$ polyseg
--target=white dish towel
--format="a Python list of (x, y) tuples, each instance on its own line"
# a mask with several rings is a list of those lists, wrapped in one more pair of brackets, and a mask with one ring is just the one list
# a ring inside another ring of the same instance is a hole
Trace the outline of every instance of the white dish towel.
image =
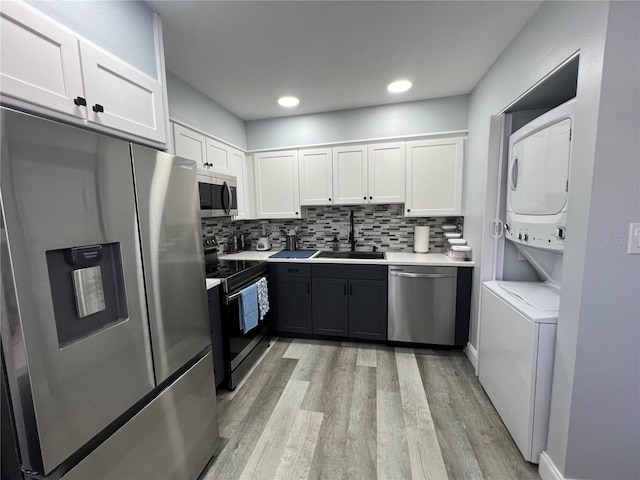
[(257, 283), (257, 295), (258, 299), (259, 317), (261, 321), (270, 309), (269, 303), (268, 290), (268, 284), (266, 278), (262, 277)]

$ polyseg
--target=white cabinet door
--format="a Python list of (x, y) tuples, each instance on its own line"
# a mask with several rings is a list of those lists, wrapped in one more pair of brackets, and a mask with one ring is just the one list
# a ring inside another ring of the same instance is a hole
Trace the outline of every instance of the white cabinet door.
[(0, 5), (0, 92), (5, 96), (79, 118), (85, 118), (86, 108), (74, 103), (76, 97), (84, 98), (78, 41), (76, 37), (22, 3), (4, 0)]
[(334, 197), (334, 204), (361, 204), (368, 202), (367, 175), (368, 166), (367, 163), (367, 145), (352, 145), (354, 146), (333, 147), (333, 175)]
[(462, 193), (464, 145), (461, 137), (406, 142), (406, 193), (405, 216), (445, 216), (462, 215)]
[(80, 48), (87, 104), (87, 115), (90, 122), (161, 143), (165, 143), (165, 119), (161, 84), (156, 80), (86, 42), (80, 41)]
[(244, 220), (252, 218), (250, 205), (251, 201), (250, 195), (251, 185), (248, 170), (248, 165), (244, 153), (238, 150), (229, 148), (228, 152), (230, 165), (230, 174), (236, 177), (237, 181), (237, 190), (238, 214), (233, 218), (236, 220)]
[(332, 204), (333, 187), (332, 170), (332, 148), (322, 148), (320, 149), (302, 149), (298, 151), (300, 195), (300, 201), (301, 205), (328, 205)]
[(394, 142), (390, 143), (369, 144), (368, 149), (368, 187), (369, 201), (373, 203), (404, 203), (405, 199), (405, 142)]
[(287, 151), (259, 153), (255, 154), (254, 160), (256, 172), (256, 214), (257, 218), (269, 218), (273, 219), (284, 218), (300, 218), (300, 209), (298, 175), (298, 158), (296, 149)]
[(213, 167), (217, 171), (229, 173), (230, 171), (230, 147), (216, 140), (206, 137), (206, 156), (209, 166)]
[(199, 169), (204, 169), (206, 161), (206, 137), (199, 133), (175, 123), (173, 125), (175, 155), (196, 161)]

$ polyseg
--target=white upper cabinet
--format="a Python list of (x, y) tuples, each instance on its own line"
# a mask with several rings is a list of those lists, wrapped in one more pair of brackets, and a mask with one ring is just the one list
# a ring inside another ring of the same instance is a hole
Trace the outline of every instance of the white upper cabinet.
[(23, 2), (0, 1), (0, 43), (1, 47), (0, 68), (0, 92), (7, 103), (65, 119), (103, 131), (116, 132), (124, 136), (150, 140), (154, 145), (166, 144), (166, 120), (162, 84), (156, 79), (149, 76), (84, 40), (56, 22)]
[(317, 148), (313, 149), (302, 149), (298, 151), (299, 172), (300, 202), (301, 205), (328, 205), (333, 203), (332, 152), (332, 148)]
[(200, 133), (185, 127), (179, 124), (173, 123), (174, 145), (174, 150), (176, 155), (196, 161), (199, 169), (204, 169), (206, 161), (206, 137)]
[(88, 120), (100, 125), (161, 143), (165, 143), (165, 119), (161, 86), (158, 81), (86, 42), (80, 41), (80, 47), (87, 105)]
[(405, 216), (449, 216), (462, 215), (462, 188), (463, 176), (464, 142), (462, 137), (412, 141), (406, 143), (406, 193)]
[(78, 42), (75, 36), (38, 13), (17, 2), (3, 1), (0, 5), (0, 87), (2, 95), (31, 103), (36, 106), (50, 109), (60, 113), (84, 119), (87, 110), (82, 106), (73, 102), (78, 97), (81, 103), (85, 96), (81, 72)]
[(255, 153), (254, 158), (256, 193), (256, 217), (273, 219), (284, 218), (300, 218), (299, 182), (298, 177), (298, 158), (297, 149), (285, 151)]
[(216, 140), (207, 137), (206, 142), (206, 148), (207, 152), (206, 157), (210, 167), (218, 171), (227, 173), (231, 171), (229, 147), (226, 145)]
[(237, 190), (238, 214), (233, 218), (236, 220), (244, 220), (254, 218), (253, 198), (253, 179), (251, 163), (251, 159), (246, 157), (245, 153), (238, 150), (230, 148), (228, 151), (228, 156), (230, 164), (230, 174), (236, 177), (237, 181)]
[(334, 204), (360, 204), (365, 203), (368, 199), (368, 193), (367, 184), (368, 180), (367, 145), (355, 145), (349, 146), (333, 147), (333, 176)]
[(405, 142), (394, 142), (388, 143), (369, 144), (368, 148), (368, 200), (373, 203), (404, 203), (405, 199)]

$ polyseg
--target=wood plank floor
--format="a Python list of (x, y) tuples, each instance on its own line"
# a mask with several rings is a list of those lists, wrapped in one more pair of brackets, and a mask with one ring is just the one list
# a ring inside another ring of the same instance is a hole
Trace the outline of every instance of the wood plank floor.
[(226, 444), (219, 456), (203, 476), (203, 480), (268, 479), (379, 479), (383, 480), (426, 479), (442, 480), (457, 479), (539, 479), (536, 466), (524, 460), (479, 383), (463, 352), (396, 348), (379, 345), (306, 340), (279, 339), (273, 343), (262, 360), (234, 392), (219, 391), (218, 402), (220, 432)]

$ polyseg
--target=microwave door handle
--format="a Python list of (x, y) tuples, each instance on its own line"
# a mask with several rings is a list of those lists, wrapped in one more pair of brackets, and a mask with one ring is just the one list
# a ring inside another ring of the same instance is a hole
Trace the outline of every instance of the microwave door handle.
[[(228, 215), (230, 213), (231, 207), (231, 190), (227, 182), (225, 182), (227, 181), (223, 182), (223, 188), (222, 201), (223, 205), (224, 213)], [(226, 199), (225, 196), (225, 192), (226, 194)]]

